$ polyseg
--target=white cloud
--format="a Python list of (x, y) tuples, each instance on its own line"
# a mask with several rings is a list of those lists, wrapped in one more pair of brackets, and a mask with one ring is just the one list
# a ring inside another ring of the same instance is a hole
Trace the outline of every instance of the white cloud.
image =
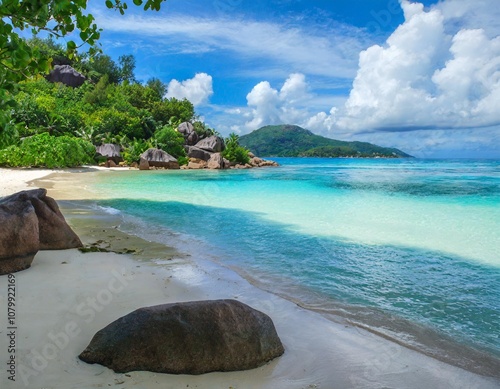
[(452, 34), (447, 33), (445, 26), (446, 20), (441, 10), (436, 7), (426, 12), (421, 4), (402, 0), (401, 4), (405, 15), (405, 22), (388, 38), (385, 46), (375, 45), (360, 53), (359, 68), (348, 99), (342, 111), (334, 115), (323, 115), (325, 121), (334, 121), (337, 128), (358, 132), (382, 130), (403, 131), (431, 128), (473, 128), (500, 125), (500, 112), (497, 108), (500, 100), (500, 36), (490, 38), (483, 29), (462, 29)]
[(292, 104), (299, 101), (303, 100), (307, 97), (308, 91), (308, 84), (307, 86), (305, 75), (300, 73), (291, 74), (284, 84), (280, 91), (280, 99), (287, 101)]
[(445, 23), (451, 29), (457, 28), (468, 29), (474, 29), (480, 27), (484, 30), (490, 38), (497, 36), (500, 29), (500, 7), (498, 7), (498, 0), (451, 0), (446, 1), (441, 1), (434, 7), (441, 11), (445, 19)]
[(304, 28), (277, 22), (267, 22), (241, 19), (236, 15), (231, 18), (207, 18), (175, 14), (168, 14), (164, 16), (136, 15), (129, 13), (123, 16), (115, 16), (110, 13), (97, 10), (94, 13), (98, 24), (106, 27), (106, 33), (134, 34), (142, 39), (154, 38), (157, 51), (162, 52), (166, 48), (170, 51), (178, 49), (178, 53), (185, 53), (190, 48), (192, 53), (204, 53), (212, 51), (227, 51), (237, 55), (243, 60), (254, 59), (267, 59), (262, 64), (267, 68), (283, 69), (285, 64), (286, 71), (299, 71), (314, 75), (351, 79), (354, 75), (357, 57), (360, 50), (366, 46), (367, 35), (362, 30), (355, 27), (332, 22), (331, 26), (320, 29), (311, 24)]
[(206, 104), (213, 93), (212, 80), (212, 76), (205, 73), (197, 73), (194, 78), (180, 82), (176, 80), (171, 80), (168, 86), (166, 97), (170, 98), (174, 97), (178, 99), (186, 98), (196, 106)]
[(280, 90), (273, 88), (268, 81), (262, 81), (255, 86), (247, 96), (247, 101), (248, 105), (251, 109), (250, 114), (250, 119), (246, 123), (246, 127), (251, 130), (256, 129), (264, 125), (284, 123), (302, 123), (308, 115), (308, 111), (304, 106), (312, 97), (309, 93), (309, 88), (304, 75), (300, 73), (292, 73), (284, 83)]

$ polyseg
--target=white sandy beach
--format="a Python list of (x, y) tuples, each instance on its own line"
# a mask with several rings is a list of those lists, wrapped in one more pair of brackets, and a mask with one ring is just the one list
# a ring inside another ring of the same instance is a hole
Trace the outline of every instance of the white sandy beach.
[[(165, 247), (165, 255), (156, 247), (150, 257), (159, 263), (132, 256), (109, 253), (82, 254), (78, 250), (48, 251), (38, 253), (30, 269), (15, 274), (16, 294), (16, 382), (7, 380), (7, 320), (6, 297), (8, 280), (6, 276), (0, 276), (1, 303), (0, 308), (0, 380), (2, 388), (93, 388), (106, 387), (129, 388), (267, 388), (271, 389), (314, 388), (332, 389), (363, 388), (392, 388), (491, 389), (500, 387), (500, 380), (477, 375), (410, 350), (361, 329), (333, 322), (316, 313), (305, 310), (286, 300), (257, 288), (232, 271), (200, 258), (179, 256), (170, 261), (171, 251)], [(273, 320), (286, 350), (283, 356), (260, 368), (245, 372), (213, 373), (198, 376), (172, 375), (141, 372), (118, 374), (100, 365), (88, 365), (77, 358), (97, 331), (116, 319), (140, 307), (175, 302), (232, 297), (268, 314)], [(20, 170), (0, 169), (0, 197), (28, 188), (26, 182), (53, 172), (45, 170)], [(68, 198), (75, 187), (63, 188), (49, 188), (49, 195), (57, 199)], [(65, 173), (71, 182), (84, 179), (85, 173)], [(70, 225), (75, 216), (66, 210)], [(137, 245), (148, 244), (135, 238), (131, 238)], [(75, 222), (76, 233), (81, 233)]]

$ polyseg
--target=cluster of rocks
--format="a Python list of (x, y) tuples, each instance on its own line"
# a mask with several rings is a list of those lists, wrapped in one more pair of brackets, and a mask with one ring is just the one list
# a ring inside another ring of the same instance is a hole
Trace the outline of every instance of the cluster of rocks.
[[(249, 152), (249, 162), (244, 165), (232, 162), (222, 157), (222, 153), (225, 148), (224, 140), (219, 136), (214, 135), (202, 138), (197, 134), (191, 122), (185, 122), (178, 126), (177, 131), (184, 136), (186, 153), (189, 159), (188, 165), (180, 166), (177, 159), (163, 150), (155, 148), (151, 148), (141, 154), (139, 163), (135, 163), (131, 166), (141, 170), (160, 169), (246, 169), (258, 167), (267, 167), (278, 166), (277, 162), (262, 159)], [(120, 145), (104, 144), (96, 148), (97, 154), (106, 157), (107, 161), (102, 166), (111, 167), (125, 166), (120, 153)]]
[(47, 196), (47, 192), (44, 188), (35, 190), (23, 191), (0, 199), (0, 275), (8, 274), (29, 268), (38, 250), (57, 250), (81, 247), (82, 243), (78, 237), (66, 222), (55, 200)]
[(256, 167), (274, 166), (278, 166), (277, 162), (267, 161), (257, 157), (251, 153), (249, 153), (250, 160), (248, 164), (243, 165), (232, 162), (222, 157), (222, 152), (225, 148), (224, 140), (221, 137), (214, 135), (200, 140), (192, 124), (188, 122), (184, 122), (178, 127), (178, 131), (184, 136), (186, 145), (186, 152), (189, 159), (188, 165), (180, 168), (189, 169), (244, 169)]
[(79, 355), (80, 359), (88, 363), (97, 363), (110, 368), (119, 374), (133, 371), (146, 371), (176, 374), (201, 374), (218, 371), (236, 371), (256, 368), (283, 354), (284, 349), (271, 319), (263, 313), (235, 300), (207, 300), (163, 305), (141, 308), (115, 321), (96, 333), (87, 348)]

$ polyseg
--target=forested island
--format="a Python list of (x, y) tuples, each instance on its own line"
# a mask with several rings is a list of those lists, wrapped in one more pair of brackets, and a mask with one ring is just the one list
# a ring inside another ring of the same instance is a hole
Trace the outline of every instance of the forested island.
[(295, 125), (277, 125), (273, 126), (265, 126), (249, 134), (241, 136), (239, 140), (241, 145), (247, 148), (256, 154), (267, 157), (329, 157), (386, 158), (407, 158), (411, 156), (397, 149), (378, 146), (370, 143), (354, 141), (350, 142), (327, 138), (314, 134), (310, 131)]

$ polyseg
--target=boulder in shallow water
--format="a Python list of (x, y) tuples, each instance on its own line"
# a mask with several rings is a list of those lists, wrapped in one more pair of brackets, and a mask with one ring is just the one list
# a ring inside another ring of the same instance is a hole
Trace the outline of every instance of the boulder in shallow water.
[(216, 371), (231, 371), (251, 369), (258, 367), (283, 354), (284, 350), (271, 319), (266, 315), (236, 300), (215, 300), (168, 304), (139, 309), (117, 320), (98, 332), (84, 351), (78, 357), (88, 363), (97, 363), (108, 367), (119, 373), (134, 371), (147, 371), (178, 374), (201, 374)]

